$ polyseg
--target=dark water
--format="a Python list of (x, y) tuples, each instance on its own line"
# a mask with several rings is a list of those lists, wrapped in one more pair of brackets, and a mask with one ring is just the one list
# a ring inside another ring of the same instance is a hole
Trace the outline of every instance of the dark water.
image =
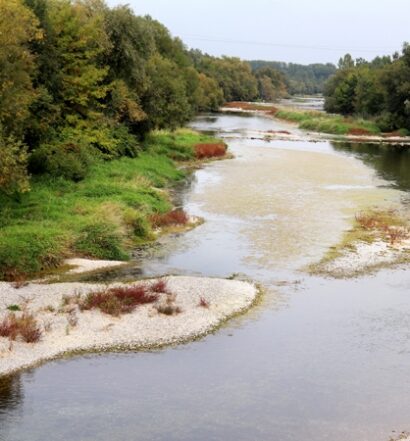
[[(295, 263), (309, 254), (302, 245), (311, 230), (317, 234), (308, 248), (312, 255), (326, 249), (319, 232), (324, 228), (306, 211), (293, 221), (275, 198), (276, 185), (287, 177), (272, 176), (263, 191), (255, 193), (256, 203), (260, 198), (262, 207), (255, 203), (251, 217), (244, 213), (240, 204), (231, 207), (218, 200), (219, 194), (229, 190), (227, 177), (248, 164), (249, 147), (273, 168), (276, 161), (313, 157), (319, 164), (342, 163), (341, 176), (353, 166), (363, 173), (359, 186), (352, 175), (344, 178), (343, 189), (327, 196), (321, 187), (328, 184), (324, 177), (314, 183), (336, 210), (343, 196), (350, 198), (349, 181), (354, 189), (356, 197), (405, 198), (410, 182), (407, 151), (385, 146), (318, 143), (271, 143), (266, 146), (260, 141), (246, 141), (246, 146), (239, 140), (230, 144), (237, 157), (230, 165), (226, 161), (212, 164), (197, 173), (190, 189), (180, 195), (189, 212), (205, 215), (207, 221), (203, 226), (182, 236), (167, 238), (127, 273), (113, 272), (113, 278), (120, 279), (138, 274), (182, 273), (227, 276), (238, 271), (263, 283), (267, 289), (264, 302), (245, 316), (234, 320), (221, 330), (198, 342), (154, 352), (94, 355), (57, 361), (0, 381), (0, 440), (14, 441), (73, 440), (212, 441), (286, 440), (339, 441), (388, 441), (392, 431), (409, 430), (410, 424), (410, 271), (406, 269), (384, 270), (375, 275), (351, 280), (333, 280), (305, 276)], [(193, 124), (198, 128), (245, 136), (248, 130), (272, 128), (266, 118), (221, 116), (210, 120), (203, 117)], [(282, 217), (296, 232), (300, 222), (307, 225), (303, 237), (276, 238), (272, 225), (281, 223)], [(313, 193), (304, 192), (305, 180), (293, 190), (314, 204)], [(344, 229), (329, 215), (330, 227), (325, 236), (339, 235), (331, 230)], [(230, 198), (253, 202), (244, 188)], [(258, 237), (251, 236), (250, 224), (263, 227)], [(297, 180), (303, 175), (301, 170), (288, 179)], [(273, 243), (267, 242), (266, 230), (271, 232)], [(264, 207), (270, 199), (277, 201), (272, 206)], [(247, 182), (243, 173), (240, 180)]]

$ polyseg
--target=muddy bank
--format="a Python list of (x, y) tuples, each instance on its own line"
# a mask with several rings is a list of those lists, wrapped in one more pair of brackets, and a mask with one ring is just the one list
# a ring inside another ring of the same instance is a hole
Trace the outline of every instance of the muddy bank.
[[(131, 313), (117, 317), (103, 313), (95, 309), (82, 311), (66, 299), (72, 296), (84, 298), (88, 293), (102, 290), (106, 286), (76, 283), (51, 284), (47, 285), (31, 284), (17, 289), (5, 282), (0, 283), (0, 320), (10, 313), (7, 308), (21, 309), (14, 315), (31, 314), (37, 319), (42, 335), (38, 343), (25, 343), (21, 338), (14, 341), (0, 336), (0, 375), (4, 375), (68, 353), (83, 351), (103, 351), (116, 348), (127, 349), (153, 348), (188, 341), (209, 333), (229, 318), (249, 308), (257, 298), (258, 290), (253, 284), (241, 281), (207, 278), (183, 277), (168, 277), (163, 279), (178, 311), (176, 315), (167, 315), (159, 312), (157, 305), (165, 300), (159, 296), (158, 302), (139, 306)], [(145, 281), (138, 284), (150, 284), (154, 281)]]

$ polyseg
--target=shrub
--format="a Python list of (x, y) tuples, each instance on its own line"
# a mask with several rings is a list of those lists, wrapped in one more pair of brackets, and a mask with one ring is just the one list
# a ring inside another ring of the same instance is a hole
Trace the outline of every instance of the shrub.
[(151, 222), (153, 226), (157, 228), (175, 225), (183, 225), (188, 223), (189, 219), (188, 215), (181, 209), (177, 209), (170, 212), (162, 214), (155, 214), (151, 216)]
[(3, 136), (2, 128), (0, 125), (0, 192), (10, 195), (25, 192), (29, 190), (29, 183), (27, 171), (27, 150), (24, 145), (13, 138)]
[(81, 143), (77, 143), (71, 139), (50, 144), (45, 144), (34, 151), (30, 158), (29, 167), (30, 171), (36, 174), (48, 174), (55, 177), (60, 177), (77, 182), (85, 178), (92, 162), (90, 153), (87, 147)]
[(204, 143), (202, 144), (197, 144), (195, 147), (195, 154), (197, 159), (202, 159), (216, 157), (223, 157), (226, 153), (226, 144), (222, 143)]
[(138, 238), (144, 239), (151, 238), (152, 235), (151, 226), (149, 222), (146, 217), (134, 210), (130, 209), (124, 213), (124, 220), (126, 224), (132, 231), (134, 235)]
[(163, 280), (158, 280), (158, 281), (152, 284), (150, 288), (151, 291), (157, 293), (167, 293), (167, 286), (165, 281)]
[(40, 328), (37, 323), (36, 319), (30, 314), (24, 314), (20, 317), (16, 317), (16, 315), (10, 312), (0, 323), (0, 336), (9, 338), (14, 341), (20, 335), (24, 341), (28, 343), (33, 343), (37, 342), (41, 339), (42, 333)]
[(116, 316), (134, 311), (137, 306), (156, 302), (158, 299), (158, 293), (152, 292), (146, 287), (142, 285), (136, 285), (129, 287), (121, 287), (111, 288), (105, 291), (90, 293), (84, 301), (80, 302), (80, 308), (83, 310), (99, 309), (104, 313)]
[(74, 245), (75, 250), (87, 256), (101, 259), (118, 260), (128, 260), (129, 258), (128, 254), (123, 250), (121, 237), (115, 230), (114, 225), (103, 223), (97, 223), (95, 224), (89, 225), (82, 229), (79, 236)]

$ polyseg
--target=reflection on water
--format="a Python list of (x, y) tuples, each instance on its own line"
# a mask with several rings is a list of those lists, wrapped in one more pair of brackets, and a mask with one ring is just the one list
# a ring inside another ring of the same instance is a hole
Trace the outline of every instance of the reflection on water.
[[(237, 139), (228, 141), (236, 159), (209, 164), (196, 173), (189, 189), (180, 193), (181, 201), (189, 212), (206, 218), (206, 224), (185, 234), (162, 238), (160, 243), (147, 251), (144, 259), (137, 259), (135, 268), (111, 272), (117, 280), (137, 274), (192, 273), (220, 276), (241, 273), (263, 283), (267, 290), (264, 303), (245, 316), (234, 320), (222, 329), (199, 342), (155, 352), (89, 356), (54, 362), (6, 381), (4, 391), (0, 390), (0, 437), (12, 441), (38, 441), (50, 438), (65, 441), (78, 440), (205, 441), (294, 440), (337, 441), (387, 441), (392, 430), (409, 429), (410, 401), (410, 318), (410, 270), (383, 271), (375, 276), (351, 280), (331, 280), (309, 277), (298, 271), (303, 265), (316, 259), (341, 236), (355, 211), (365, 206), (398, 204), (406, 193), (394, 187), (406, 190), (403, 153), (395, 157), (381, 147), (371, 151), (369, 146), (281, 141), (267, 144), (261, 141)], [(262, 118), (225, 115), (207, 121), (205, 117), (197, 119), (195, 126), (219, 131), (223, 135), (239, 132), (244, 136), (258, 124), (265, 131), (281, 123)]]
[(355, 143), (339, 143), (333, 142), (332, 146), (337, 151), (347, 152), (351, 153), (376, 170), (382, 178), (392, 182), (392, 184), (403, 190), (409, 191), (410, 187), (410, 150), (408, 146), (377, 144)]
[(13, 375), (0, 378), (0, 415), (9, 411), (18, 409), (21, 404), (23, 400), (23, 389), (21, 383), (20, 375)]

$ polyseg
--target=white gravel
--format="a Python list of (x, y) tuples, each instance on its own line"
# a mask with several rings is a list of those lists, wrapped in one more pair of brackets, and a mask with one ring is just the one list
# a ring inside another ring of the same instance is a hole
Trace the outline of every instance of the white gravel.
[(72, 258), (64, 260), (64, 264), (67, 265), (74, 266), (66, 273), (71, 274), (77, 274), (92, 271), (120, 266), (127, 264), (127, 262), (121, 261), (98, 260), (94, 260), (81, 258)]
[(372, 243), (360, 242), (355, 243), (352, 247), (344, 250), (340, 256), (329, 262), (323, 264), (319, 264), (318, 268), (319, 272), (328, 274), (337, 277), (352, 277), (358, 274), (375, 269), (380, 267), (387, 266), (400, 262), (410, 251), (410, 240), (403, 241), (398, 245), (391, 245), (385, 241), (379, 240)]
[[(148, 348), (186, 341), (204, 335), (214, 329), (228, 318), (250, 307), (258, 296), (258, 289), (251, 283), (233, 280), (187, 277), (165, 277), (168, 289), (176, 295), (176, 305), (183, 309), (179, 315), (169, 316), (158, 313), (153, 305), (144, 305), (139, 307), (132, 313), (117, 318), (95, 311), (74, 312), (78, 321), (74, 327), (69, 324), (70, 314), (65, 310), (61, 310), (63, 297), (78, 294), (84, 295), (106, 286), (80, 283), (32, 284), (17, 289), (11, 284), (0, 281), (0, 320), (8, 313), (7, 306), (16, 304), (34, 314), (44, 331), (40, 342), (31, 344), (20, 341), (11, 342), (6, 338), (0, 336), (0, 375), (5, 375), (19, 369), (29, 367), (43, 361), (54, 358), (73, 351), (101, 351), (113, 348)], [(199, 307), (200, 296), (209, 301), (209, 308)], [(144, 281), (139, 283), (152, 283), (152, 281)]]

